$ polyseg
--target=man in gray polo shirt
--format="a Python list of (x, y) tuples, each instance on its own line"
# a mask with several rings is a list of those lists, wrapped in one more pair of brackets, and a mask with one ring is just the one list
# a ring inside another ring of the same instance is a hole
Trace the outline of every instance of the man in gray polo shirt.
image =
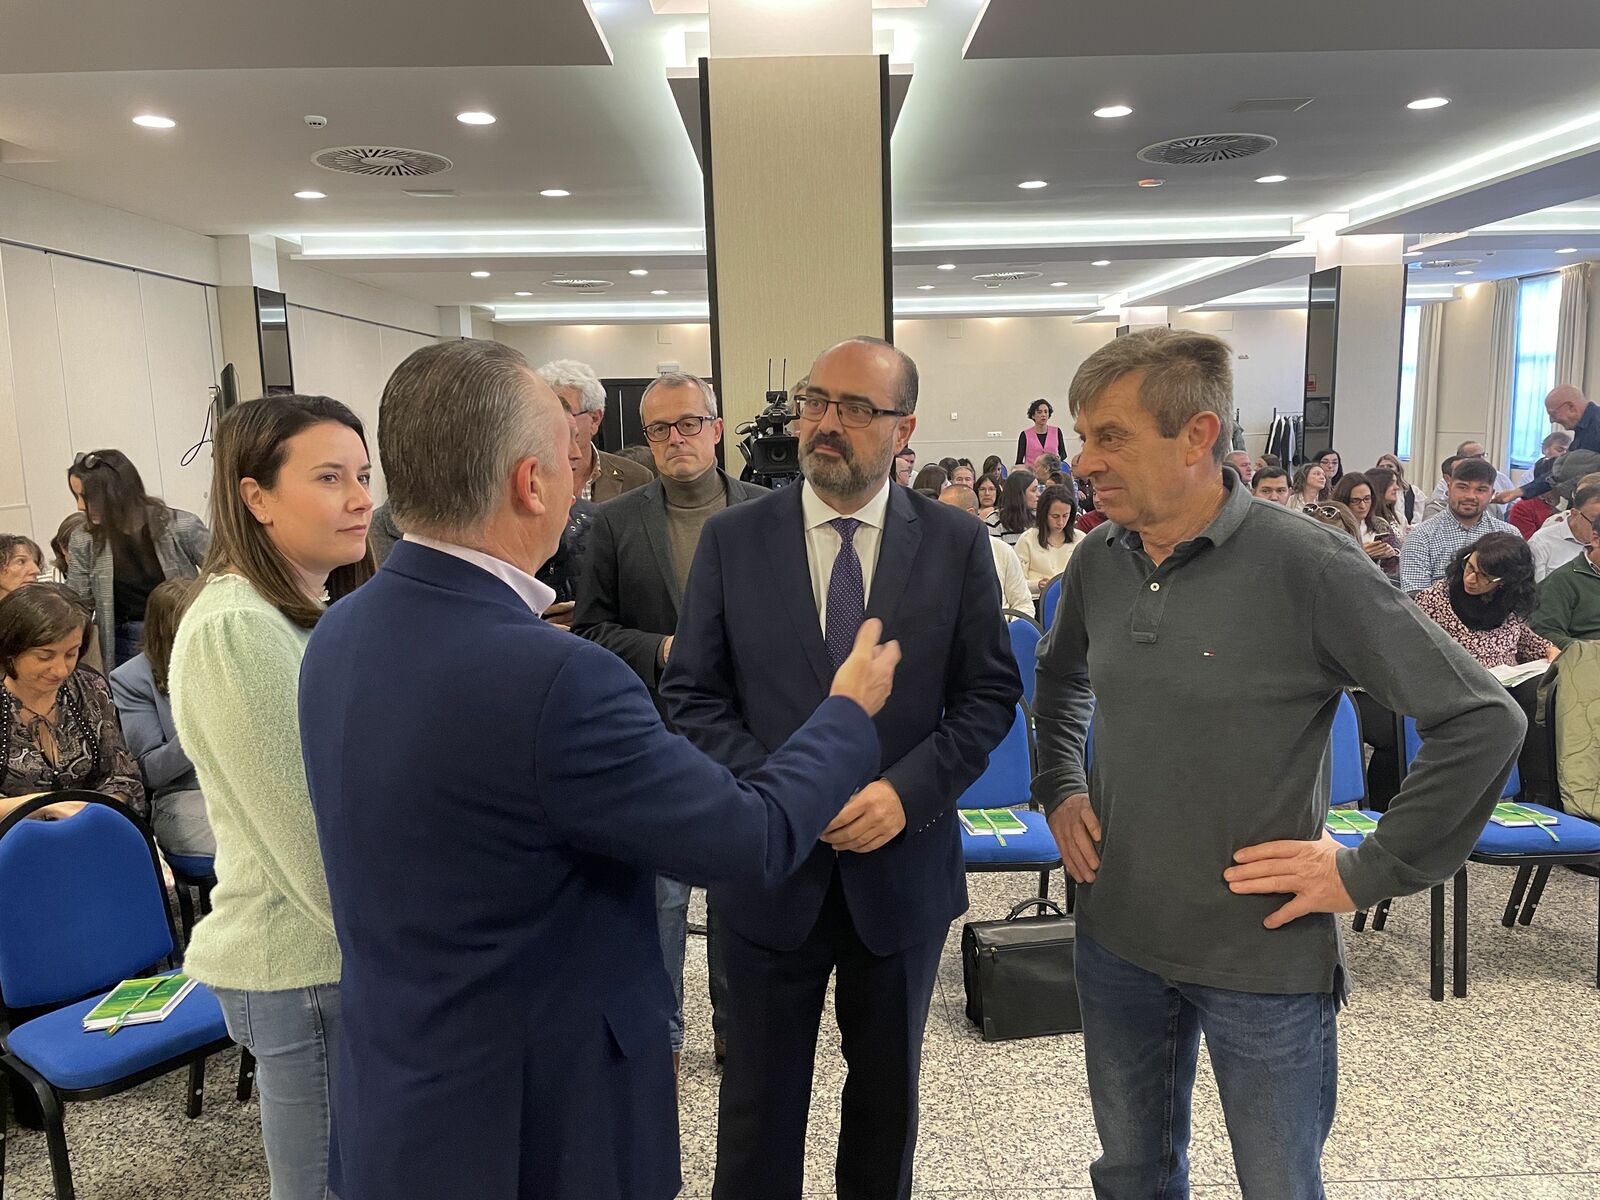
[[(1077, 966), (1090, 1090), (1103, 1153), (1090, 1172), (1099, 1200), (1187, 1194), (1190, 1101), (1201, 1031), (1206, 1035), (1245, 1197), (1321, 1200), (1321, 1151), (1333, 1118), (1337, 1083), (1335, 1013), (1347, 984), (1334, 916), (1449, 879), (1466, 858), (1516, 760), (1525, 720), (1506, 690), (1370, 566), (1358, 543), (1282, 507), (1254, 501), (1222, 462), (1233, 404), (1230, 348), (1209, 334), (1159, 329), (1115, 339), (1088, 358), (1074, 379), (1068, 400), (1084, 445), (1074, 473), (1090, 478), (1109, 522), (1085, 538), (1067, 573), (1059, 610), (1038, 662), (1039, 776), (1035, 784), (1068, 869), (1080, 884)], [(1322, 828), (1329, 796), (1329, 730), (1342, 689), (1356, 686), (1419, 722), (1424, 750), (1378, 830), (1357, 850), (1341, 850)], [(1084, 747), (1094, 713), (1093, 770), (1086, 773)]]

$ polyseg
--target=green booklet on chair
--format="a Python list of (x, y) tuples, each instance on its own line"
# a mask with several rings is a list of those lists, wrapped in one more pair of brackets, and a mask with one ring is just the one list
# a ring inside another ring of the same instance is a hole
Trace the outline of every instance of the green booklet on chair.
[(1512, 828), (1542, 826), (1554, 826), (1558, 824), (1558, 817), (1554, 814), (1543, 813), (1520, 804), (1509, 802), (1501, 802), (1496, 804), (1490, 819), (1494, 824)]
[(1027, 832), (1027, 825), (1011, 809), (958, 809), (959, 818), (965, 830), (973, 835), (1002, 837), (1010, 835), (1020, 835)]
[(1325, 823), (1328, 831), (1334, 834), (1356, 834), (1364, 837), (1377, 829), (1378, 825), (1376, 820), (1357, 810), (1347, 810), (1335, 809), (1328, 812)]
[(106, 1030), (118, 1026), (163, 1022), (196, 985), (197, 981), (181, 973), (171, 975), (122, 981), (83, 1018), (84, 1031)]

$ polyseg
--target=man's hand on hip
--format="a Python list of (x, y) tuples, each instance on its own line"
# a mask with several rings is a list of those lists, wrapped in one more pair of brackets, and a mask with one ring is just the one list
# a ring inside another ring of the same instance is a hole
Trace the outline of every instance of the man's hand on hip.
[(1343, 883), (1337, 867), (1338, 842), (1325, 832), (1321, 839), (1308, 841), (1288, 840), (1265, 843), (1241, 849), (1234, 856), (1236, 865), (1225, 870), (1224, 877), (1235, 894), (1288, 894), (1292, 899), (1267, 917), (1263, 923), (1270, 929), (1279, 928), (1305, 915), (1316, 913), (1347, 913), (1355, 911), (1355, 905)]
[(822, 834), (822, 840), (837, 850), (864, 854), (876, 850), (893, 838), (905, 827), (906, 819), (903, 806), (896, 790), (887, 780), (880, 779), (866, 786), (854, 795)]
[(1098, 849), (1102, 836), (1102, 829), (1087, 794), (1080, 793), (1068, 797), (1048, 816), (1048, 824), (1068, 873), (1077, 883), (1093, 883), (1100, 864)]

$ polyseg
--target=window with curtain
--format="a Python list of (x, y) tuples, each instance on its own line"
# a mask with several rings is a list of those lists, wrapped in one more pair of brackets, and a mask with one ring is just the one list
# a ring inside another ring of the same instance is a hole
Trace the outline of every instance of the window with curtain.
[(1554, 383), (1561, 287), (1561, 279), (1557, 273), (1523, 279), (1518, 299), (1511, 411), (1510, 452), (1511, 467), (1529, 469), (1541, 455), (1541, 443), (1551, 427), (1543, 402)]
[(1406, 462), (1410, 461), (1415, 406), (1421, 309), (1421, 305), (1407, 305), (1404, 310), (1399, 395), (1396, 457)]

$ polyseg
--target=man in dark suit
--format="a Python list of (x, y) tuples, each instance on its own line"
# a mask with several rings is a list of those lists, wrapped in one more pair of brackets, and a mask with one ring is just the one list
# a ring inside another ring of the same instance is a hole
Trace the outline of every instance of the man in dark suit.
[(681, 1186), (667, 1017), (672, 1003), (655, 930), (654, 879), (658, 872), (718, 882), (776, 882), (798, 865), (853, 791), (872, 777), (881, 753), (869, 715), (882, 705), (898, 649), (873, 645), (879, 626), (868, 622), (826, 700), (760, 774), (740, 780), (663, 727), (643, 684), (611, 654), (538, 619), (552, 593), (531, 574), (556, 548), (572, 498), (567, 426), (553, 395), (512, 348), (467, 340), (434, 344), (414, 352), (391, 376), (382, 400), (380, 442), (394, 516), (405, 535), (377, 577), (322, 616), (304, 658), (300, 714), (307, 773), (343, 961), (344, 1044), (333, 1072), (333, 1115), (342, 1166), (331, 1188), (345, 1200), (668, 1200)]
[(863, 617), (880, 619), (900, 641), (904, 656), (895, 698), (876, 719), (883, 751), (876, 778), (854, 796), (792, 879), (775, 887), (712, 884), (711, 899), (726, 925), (728, 1056), (721, 1094), (714, 1196), (719, 1200), (790, 1200), (799, 1196), (816, 1038), (829, 977), (837, 969), (836, 1009), (847, 1067), (836, 1175), (838, 1200), (904, 1200), (911, 1192), (921, 1043), (939, 956), (949, 923), (967, 908), (964, 868), (954, 802), (981, 771), (1012, 722), (1022, 685), (1008, 643), (986, 529), (963, 514), (890, 484), (891, 461), (914, 431), (917, 376), (913, 361), (881, 340), (857, 337), (819, 357), (797, 402), (804, 483), (719, 514), (704, 530), (661, 689), (678, 730), (741, 776), (760, 769), (821, 697)]
[[(664, 713), (657, 690), (661, 672), (669, 656), (683, 592), (702, 529), (711, 516), (735, 504), (767, 494), (766, 489), (731, 478), (716, 466), (716, 449), (724, 430), (711, 385), (693, 375), (672, 373), (655, 379), (640, 400), (641, 423), (660, 478), (601, 505), (590, 528), (585, 573), (579, 589), (572, 630), (610, 649), (638, 674)], [(657, 881), (657, 904), (662, 950), (677, 1001), (671, 1031), (675, 1060), (684, 1043), (682, 996), (689, 884), (663, 876)], [(723, 996), (715, 942), (715, 920), (708, 912), (708, 940), (715, 1055), (722, 1061), (726, 1038), (716, 1011)]]

